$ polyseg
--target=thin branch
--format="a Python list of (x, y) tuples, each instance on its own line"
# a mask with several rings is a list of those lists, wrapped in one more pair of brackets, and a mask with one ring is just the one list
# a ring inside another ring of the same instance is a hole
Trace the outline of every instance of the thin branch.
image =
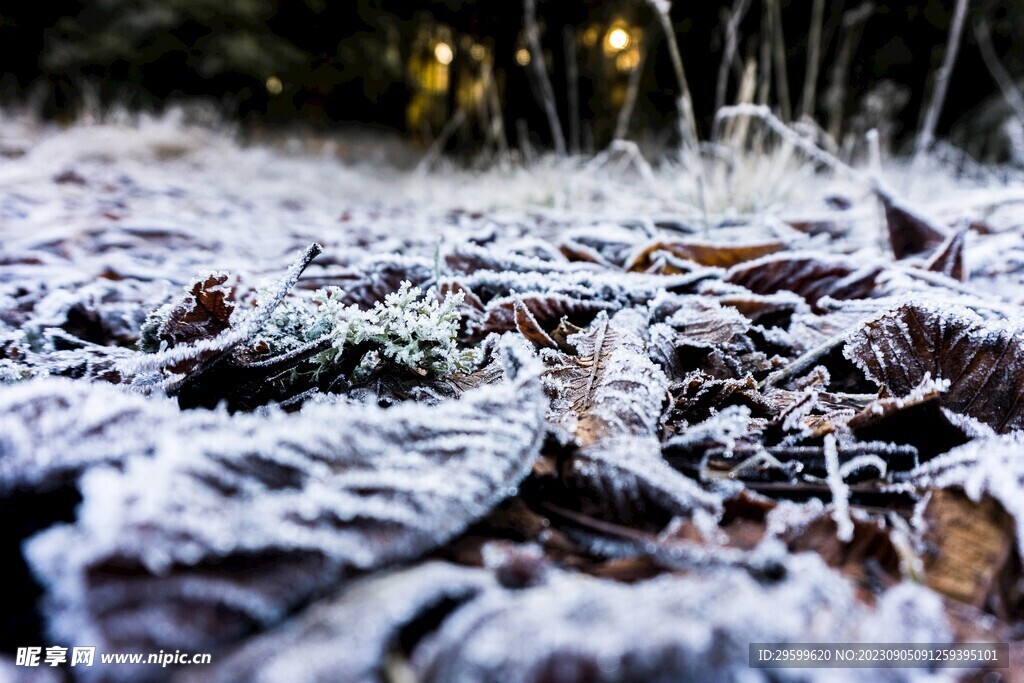
[(828, 133), (834, 140), (839, 141), (841, 132), (846, 96), (846, 86), (850, 63), (856, 47), (859, 43), (859, 32), (875, 10), (875, 4), (870, 0), (866, 0), (861, 5), (844, 13), (842, 21), (842, 36), (839, 48), (829, 73), (829, 85), (826, 91), (826, 108), (828, 112)]
[(834, 350), (844, 344), (846, 339), (846, 332), (844, 331), (806, 352), (784, 368), (769, 375), (759, 383), (759, 389), (764, 389), (781, 384), (787, 380), (798, 376), (813, 369), (822, 359)]
[(679, 106), (681, 117), (680, 133), (683, 151), (688, 161), (692, 161), (699, 203), (706, 227), (710, 224), (706, 199), (705, 180), (706, 175), (700, 153), (700, 145), (694, 112), (692, 95), (685, 72), (684, 66), (669, 13), (670, 4), (651, 1), (666, 38), (673, 67), (680, 90)]
[(1007, 102), (1013, 110), (1018, 119), (1024, 122), (1024, 98), (1014, 82), (1012, 77), (1000, 60), (994, 49), (989, 25), (987, 19), (979, 16), (974, 19), (974, 31), (980, 52), (987, 69), (998, 86)]
[(667, 12), (655, 9), (662, 29), (666, 38), (672, 64), (680, 91), (680, 111), (684, 125), (683, 132), (683, 139), (684, 147), (695, 151), (698, 146), (698, 139), (697, 128), (693, 110), (693, 102), (681, 55), (670, 18)]
[(943, 106), (952, 72), (955, 65), (967, 12), (968, 0), (957, 0), (946, 46), (945, 54), (942, 65), (937, 73), (933, 94), (923, 123), (916, 140), (913, 159), (911, 167), (915, 168), (919, 166), (924, 156), (934, 141), (934, 135), (940, 113)]
[(628, 126), (633, 113), (638, 96), (640, 83), (646, 59), (646, 46), (639, 46), (639, 60), (629, 75), (625, 99), (618, 116), (613, 140), (620, 140), (625, 138), (628, 130)]
[(569, 149), (572, 154), (578, 154), (580, 150), (580, 133), (579, 80), (575, 32), (572, 26), (566, 26), (563, 32), (563, 38), (568, 86), (569, 128)]
[(556, 153), (561, 156), (566, 156), (566, 143), (558, 115), (556, 101), (553, 88), (548, 74), (540, 39), (540, 33), (536, 18), (536, 0), (524, 0), (524, 21), (526, 35), (532, 57), (531, 64), (535, 73), (541, 93), (542, 102), (549, 124)]
[(815, 98), (820, 62), (821, 42), (824, 12), (824, 0), (813, 0), (812, 14), (808, 42), (808, 53), (803, 91), (798, 118), (802, 119), (813, 115), (815, 107)]
[(726, 25), (725, 40), (722, 59), (719, 67), (716, 88), (715, 111), (724, 106), (728, 82), (729, 67), (733, 63), (737, 51), (739, 26), (750, 7), (750, 0), (735, 0)]
[(466, 121), (466, 115), (464, 110), (460, 107), (444, 126), (437, 137), (432, 143), (428, 151), (417, 165), (415, 172), (421, 174), (428, 172), (440, 156), (449, 139)]
[(777, 96), (783, 121), (788, 121), (792, 119), (792, 107), (788, 79), (785, 51), (785, 40), (783, 32), (781, 9), (779, 0), (767, 0), (768, 6), (770, 33), (774, 63)]
[(721, 108), (715, 115), (715, 127), (718, 128), (724, 120), (741, 117), (752, 117), (760, 120), (786, 142), (800, 149), (812, 159), (845, 176), (865, 183), (873, 188), (875, 184), (858, 171), (831, 154), (822, 149), (812, 141), (801, 135), (776, 117), (766, 105), (740, 104)]

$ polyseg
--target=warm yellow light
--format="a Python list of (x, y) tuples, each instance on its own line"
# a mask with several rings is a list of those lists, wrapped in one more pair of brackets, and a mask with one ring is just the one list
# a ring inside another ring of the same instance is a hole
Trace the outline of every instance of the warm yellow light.
[(621, 71), (631, 71), (639, 65), (640, 58), (639, 51), (637, 49), (626, 51), (619, 53), (615, 60), (616, 67)]
[(444, 42), (440, 42), (435, 45), (434, 51), (434, 55), (437, 61), (443, 65), (448, 65), (452, 62), (454, 54), (450, 45)]
[(630, 35), (626, 30), (620, 27), (615, 27), (608, 32), (606, 38), (606, 46), (612, 51), (621, 51), (630, 45)]
[(522, 66), (528, 65), (531, 61), (531, 54), (527, 48), (520, 48), (515, 54), (515, 58), (517, 63)]
[(486, 48), (482, 44), (478, 43), (474, 43), (470, 49), (470, 53), (473, 59), (477, 61), (482, 61), (486, 56)]
[(586, 29), (583, 35), (583, 41), (588, 46), (595, 46), (599, 37), (599, 29), (595, 26), (591, 26)]
[(265, 86), (267, 91), (272, 95), (279, 95), (283, 90), (283, 83), (277, 76), (271, 76), (266, 79)]

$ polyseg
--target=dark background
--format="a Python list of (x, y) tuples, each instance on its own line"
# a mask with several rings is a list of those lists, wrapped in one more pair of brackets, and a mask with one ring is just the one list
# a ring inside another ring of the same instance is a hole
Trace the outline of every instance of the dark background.
[[(487, 47), (504, 126), (500, 137), (515, 146), (524, 130), (534, 145), (551, 144), (549, 129), (538, 99), (535, 73), (516, 62), (516, 53), (524, 44), (522, 6), (518, 1), (459, 0), (443, 3), (378, 0), (51, 0), (5, 4), (0, 11), (0, 101), (30, 106), (48, 117), (71, 118), (83, 105), (115, 105), (150, 110), (198, 98), (214, 101), (222, 115), (259, 127), (290, 125), (335, 128), (352, 121), (399, 130), (424, 143), (434, 138), (458, 107), (457, 83), (469, 83), (470, 58), (464, 46), (477, 42)], [(674, 141), (677, 88), (664, 37), (647, 3), (550, 0), (537, 3), (544, 49), (563, 127), (585, 149), (599, 149), (610, 141), (619, 109), (614, 94), (629, 79), (613, 73), (581, 43), (584, 29), (623, 20), (643, 31), (647, 55), (642, 66), (638, 101), (629, 126), (630, 137)], [(841, 104), (841, 135), (855, 135), (880, 124), (894, 145), (905, 147), (916, 129), (943, 52), (954, 0), (878, 1), (854, 43)], [(1024, 73), (1024, 51), (1011, 37), (1024, 34), (1024, 2), (974, 1), (939, 130), (979, 149), (1004, 115), (997, 89), (976, 47), (971, 23), (982, 15), (992, 24), (995, 49), (1012, 74)], [(732, 3), (676, 2), (671, 16), (691, 86), (698, 123), (704, 136), (710, 131), (725, 19)], [(431, 116), (412, 117), (409, 109), (418, 87), (413, 55), (423, 52), (423, 36), (441, 32), (455, 48), (448, 91), (432, 101)], [(802, 92), (812, 0), (779, 0), (792, 107), (796, 108)], [(863, 3), (859, 0), (826, 0), (821, 65), (815, 91), (814, 119), (828, 127), (830, 114), (826, 95), (832, 67), (844, 38), (843, 17)], [(752, 0), (740, 29), (739, 58), (758, 57), (767, 16), (764, 1)], [(472, 149), (483, 144), (485, 123), (470, 117), (449, 140), (448, 147)], [(572, 31), (578, 71), (579, 116), (571, 115), (565, 29)], [(735, 99), (737, 74), (731, 73), (726, 104)], [(768, 102), (780, 108), (775, 87)], [(270, 78), (280, 83), (280, 92), (272, 91)]]

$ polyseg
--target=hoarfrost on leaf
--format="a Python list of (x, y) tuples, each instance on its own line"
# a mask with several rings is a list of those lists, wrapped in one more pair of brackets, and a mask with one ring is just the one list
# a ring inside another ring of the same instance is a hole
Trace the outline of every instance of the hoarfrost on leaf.
[(128, 458), (123, 471), (94, 470), (81, 481), (84, 500), (76, 524), (51, 529), (30, 541), (27, 552), (39, 577), (50, 587), (47, 611), (51, 636), (75, 642), (93, 642), (109, 651), (155, 648), (203, 651), (218, 649), (253, 629), (277, 623), (286, 613), (356, 573), (411, 559), (446, 542), (490, 510), (528, 473), (543, 436), (543, 406), (535, 362), (523, 357), (507, 382), (466, 392), (462, 399), (427, 407), (409, 403), (388, 410), (316, 403), (295, 414), (223, 415), (201, 426), (145, 409), (138, 418), (147, 426), (138, 443), (139, 454), (152, 450), (152, 458)]
[(929, 378), (950, 383), (939, 399), (945, 407), (987, 423), (1000, 434), (1024, 428), (1024, 335), (1016, 322), (988, 323), (969, 309), (923, 301), (905, 302), (876, 316), (849, 334), (844, 354), (861, 368), (870, 380), (882, 386), (891, 397), (906, 397)]
[(630, 434), (640, 436), (655, 435), (668, 387), (666, 375), (647, 357), (645, 346), (632, 321), (623, 318), (618, 322), (611, 320), (602, 311), (590, 327), (569, 338), (578, 353), (574, 356), (554, 351), (545, 351), (543, 355), (549, 367), (545, 375), (555, 387), (559, 395), (553, 404), (552, 417), (555, 422), (569, 427), (580, 445), (591, 444), (607, 436)]

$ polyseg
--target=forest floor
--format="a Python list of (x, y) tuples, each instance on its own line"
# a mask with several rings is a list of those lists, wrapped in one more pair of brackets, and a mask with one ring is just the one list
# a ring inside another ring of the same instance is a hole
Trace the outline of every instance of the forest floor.
[[(411, 166), (409, 149), (367, 138), (270, 140), (243, 146), (227, 131), (185, 125), (175, 118), (51, 127), (8, 115), (0, 121), (0, 506), (11, 523), (0, 535), (8, 615), (0, 626), (0, 673), (17, 673), (13, 652), (23, 646), (95, 646), (98, 653), (176, 651), (213, 654), (212, 665), (46, 667), (55, 680), (299, 681), (980, 680), (987, 670), (1014, 681), (1024, 669), (1024, 436), (1024, 175), (974, 166), (948, 150), (917, 167), (889, 161), (854, 170), (763, 134), (761, 152), (704, 160), (699, 173), (668, 161), (652, 167), (627, 145), (590, 159), (541, 158), (471, 171), (431, 157)], [(1013, 668), (750, 668), (750, 643), (854, 643), (1009, 643)]]

